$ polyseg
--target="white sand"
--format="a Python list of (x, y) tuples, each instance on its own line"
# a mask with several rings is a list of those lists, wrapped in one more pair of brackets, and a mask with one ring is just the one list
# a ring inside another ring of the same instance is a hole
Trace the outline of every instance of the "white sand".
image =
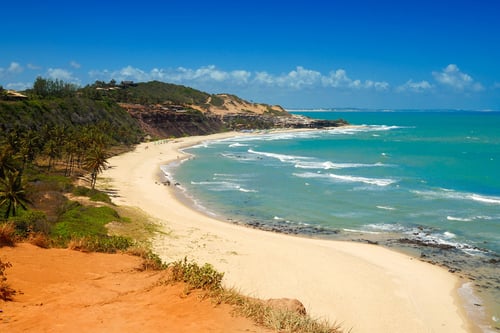
[(225, 273), (224, 279), (226, 286), (234, 286), (246, 294), (262, 298), (297, 298), (304, 304), (311, 315), (341, 324), (344, 329), (357, 333), (368, 332), (470, 332), (471, 328), (458, 301), (457, 288), (460, 282), (457, 277), (443, 269), (420, 261), (406, 255), (373, 245), (355, 243), (309, 239), (267, 232), (239, 226), (213, 219), (183, 204), (175, 198), (172, 187), (161, 184), (159, 165), (182, 158), (183, 154), (177, 150), (204, 141), (243, 134), (226, 133), (202, 137), (188, 137), (161, 144), (148, 143), (139, 145), (134, 151), (109, 159), (112, 168), (105, 171), (101, 178), (109, 178), (110, 183), (106, 185), (118, 190), (119, 197), (112, 199), (116, 204), (139, 207), (161, 224), (165, 232), (153, 240), (154, 250), (167, 262), (181, 259), (186, 256), (201, 263), (210, 262), (216, 269)]

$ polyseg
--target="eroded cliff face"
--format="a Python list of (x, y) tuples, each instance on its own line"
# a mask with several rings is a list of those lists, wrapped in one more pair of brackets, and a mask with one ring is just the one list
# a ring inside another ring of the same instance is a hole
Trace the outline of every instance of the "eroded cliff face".
[(207, 117), (204, 113), (190, 111), (188, 112), (171, 110), (156, 106), (133, 105), (129, 104), (120, 105), (137, 121), (145, 133), (153, 137), (160, 138), (178, 137), (196, 135), (203, 135), (221, 132), (227, 130), (223, 122), (218, 117)]
[(220, 95), (225, 96), (219, 106), (202, 107), (194, 105), (173, 105), (169, 103), (153, 105), (129, 104), (120, 104), (140, 125), (144, 132), (155, 138), (163, 138), (210, 134), (233, 130), (246, 130), (280, 128), (322, 128), (342, 126), (348, 123), (342, 120), (316, 120), (302, 116), (292, 115), (279, 106), (271, 106), (264, 104), (257, 104), (244, 101), (230, 95)]

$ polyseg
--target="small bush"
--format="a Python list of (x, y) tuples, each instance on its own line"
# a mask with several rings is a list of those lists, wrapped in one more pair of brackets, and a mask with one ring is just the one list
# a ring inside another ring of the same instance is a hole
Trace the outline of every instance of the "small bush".
[(16, 294), (16, 291), (11, 288), (10, 287), (7, 283), (6, 280), (7, 280), (5, 272), (6, 269), (11, 267), (12, 265), (8, 262), (3, 262), (0, 258), (0, 299), (6, 301), (11, 301), (13, 296)]
[(16, 231), (14, 223), (10, 222), (5, 222), (0, 224), (0, 247), (3, 246), (14, 246), (16, 239)]
[(141, 257), (143, 259), (143, 263), (139, 269), (140, 271), (153, 270), (163, 270), (169, 266), (163, 263), (160, 257), (149, 249), (141, 248), (137, 247), (133, 247), (128, 249), (127, 253), (137, 256)]
[(212, 265), (206, 263), (205, 265), (200, 267), (199, 265), (193, 262), (188, 262), (186, 257), (185, 259), (175, 262), (170, 266), (172, 275), (172, 282), (186, 282), (191, 289), (201, 289), (210, 291), (221, 290), (222, 286), (221, 282), (224, 274), (216, 271)]
[(47, 235), (43, 233), (38, 232), (36, 233), (31, 233), (28, 238), (29, 243), (38, 247), (43, 248), (49, 248), (50, 246), (50, 240)]

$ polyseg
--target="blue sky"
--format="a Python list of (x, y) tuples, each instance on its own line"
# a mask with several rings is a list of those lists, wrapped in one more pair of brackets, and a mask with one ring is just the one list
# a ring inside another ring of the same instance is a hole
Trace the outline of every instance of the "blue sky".
[(322, 107), (401, 108), (447, 108), (485, 110), (500, 110), (500, 3), (494, 0), (430, 1), (355, 1), (301, 0), (205, 1), (127, 1), (113, 2), (89, 0), (84, 2), (48, 1), (9, 1), (1, 5), (0, 83), (4, 88), (21, 90), (30, 87), (37, 76), (63, 80), (84, 86), (97, 80), (161, 81), (187, 85), (211, 93), (231, 93), (251, 101), (278, 104), (288, 108)]

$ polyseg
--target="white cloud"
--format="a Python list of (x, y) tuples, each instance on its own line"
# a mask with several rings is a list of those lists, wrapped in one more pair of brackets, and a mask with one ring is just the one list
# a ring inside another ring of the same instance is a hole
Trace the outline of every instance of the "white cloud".
[(473, 91), (480, 91), (484, 89), (482, 85), (474, 80), (471, 76), (465, 73), (461, 72), (457, 65), (453, 64), (450, 64), (440, 72), (434, 72), (432, 73), (437, 82), (445, 86), (447, 86), (459, 91), (466, 91), (464, 90)]
[(81, 63), (80, 65), (79, 63), (75, 61), (71, 61), (70, 64), (71, 67), (77, 69), (78, 69), (81, 67)]
[(32, 87), (32, 83), (16, 82), (18, 83), (8, 83), (6, 86), (7, 89), (18, 90), (25, 90)]
[(349, 78), (345, 70), (341, 69), (330, 72), (327, 76), (320, 72), (299, 66), (287, 73), (276, 75), (263, 71), (254, 73), (244, 70), (225, 71), (220, 69), (213, 65), (193, 69), (182, 67), (168, 69), (154, 68), (148, 72), (138, 68), (128, 66), (116, 71), (102, 70), (94, 70), (89, 72), (89, 76), (94, 79), (107, 81), (113, 79), (119, 81), (123, 80), (144, 81), (156, 80), (181, 84), (195, 85), (212, 84), (219, 84), (246, 86), (259, 86), (285, 88), (295, 90), (307, 88), (318, 88), (365, 89), (381, 91), (388, 90), (390, 86), (386, 81), (380, 81), (353, 79)]
[(414, 82), (410, 79), (404, 84), (400, 86), (395, 89), (399, 92), (404, 92), (408, 91), (411, 92), (420, 93), (431, 90), (433, 87), (429, 82), (424, 80), (419, 82)]
[(79, 84), (80, 80), (77, 78), (75, 78), (71, 72), (64, 69), (58, 68), (49, 68), (47, 72), (47, 76), (52, 79), (57, 79), (72, 83)]
[(374, 89), (380, 91), (387, 90), (390, 86), (388, 82), (382, 81), (363, 80), (357, 79), (352, 79), (348, 76), (346, 71), (343, 69), (338, 69), (338, 70), (330, 72), (328, 76), (322, 77), (322, 82), (324, 86), (336, 88), (365, 89)]
[(0, 77), (4, 75), (14, 74), (18, 74), (23, 72), (24, 69), (23, 68), (18, 62), (11, 62), (8, 68), (0, 68)]
[(98, 79), (107, 80), (114, 79), (118, 81), (125, 80), (144, 81), (157, 80), (176, 83), (189, 83), (226, 82), (234, 84), (244, 84), (248, 83), (252, 73), (243, 70), (225, 71), (217, 69), (215, 66), (211, 65), (195, 69), (191, 69), (180, 67), (173, 69), (166, 69), (154, 68), (148, 72), (141, 69), (130, 66), (114, 71), (105, 70), (101, 71), (94, 70), (89, 72), (90, 77)]
[(10, 66), (8, 67), (7, 72), (12, 73), (21, 73), (23, 70), (23, 68), (19, 63), (15, 62), (11, 62)]

